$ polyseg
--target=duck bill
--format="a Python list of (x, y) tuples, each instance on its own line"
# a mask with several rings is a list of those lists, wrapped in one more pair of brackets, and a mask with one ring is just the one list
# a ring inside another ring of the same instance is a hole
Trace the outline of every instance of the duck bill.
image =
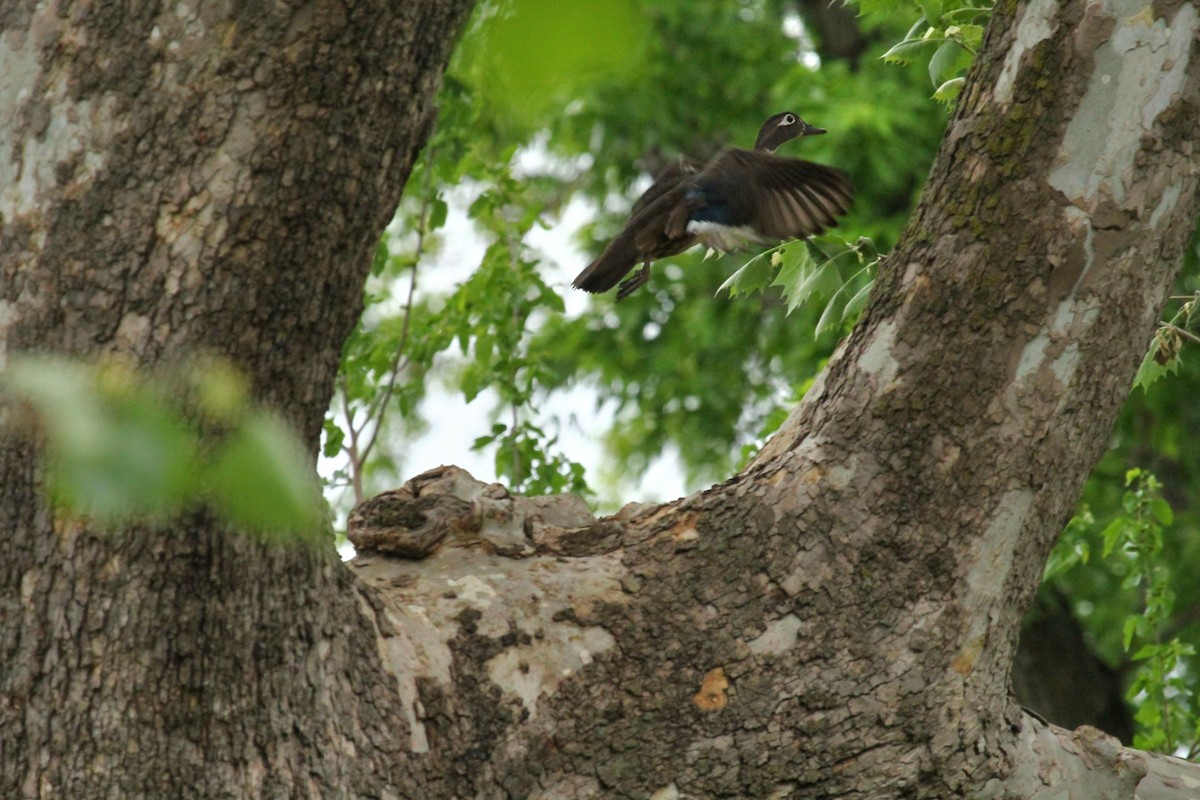
[(802, 135), (807, 136), (824, 134), (827, 133), (826, 129), (814, 126), (805, 122)]

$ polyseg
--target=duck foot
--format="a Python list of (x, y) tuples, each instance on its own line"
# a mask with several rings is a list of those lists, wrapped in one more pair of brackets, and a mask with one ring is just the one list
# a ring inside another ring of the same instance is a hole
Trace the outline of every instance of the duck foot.
[(647, 282), (649, 277), (649, 264), (647, 263), (630, 277), (620, 283), (617, 291), (616, 300), (619, 301), (624, 299), (637, 289)]

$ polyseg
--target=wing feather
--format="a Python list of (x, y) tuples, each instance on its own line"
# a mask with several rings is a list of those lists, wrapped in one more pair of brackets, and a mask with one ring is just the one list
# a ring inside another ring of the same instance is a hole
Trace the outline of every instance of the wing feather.
[(837, 218), (848, 211), (854, 195), (854, 188), (847, 175), (840, 170), (811, 162), (783, 157), (767, 152), (730, 149), (718, 154), (692, 182), (703, 189), (705, 196), (719, 198), (725, 205), (730, 226), (750, 226), (760, 237), (778, 239), (799, 238), (818, 233), (836, 224)]

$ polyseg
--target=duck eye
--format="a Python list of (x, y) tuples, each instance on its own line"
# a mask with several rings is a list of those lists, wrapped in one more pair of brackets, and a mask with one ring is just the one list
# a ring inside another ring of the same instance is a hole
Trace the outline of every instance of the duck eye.
[(781, 124), (786, 125), (791, 125), (796, 123), (797, 119), (795, 116), (789, 113), (784, 115)]

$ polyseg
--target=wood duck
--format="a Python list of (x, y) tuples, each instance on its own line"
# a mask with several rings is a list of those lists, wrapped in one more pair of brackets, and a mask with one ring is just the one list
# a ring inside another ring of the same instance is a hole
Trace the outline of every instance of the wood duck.
[[(727, 147), (706, 164), (685, 158), (668, 164), (634, 204), (628, 223), (599, 256), (574, 279), (573, 286), (593, 293), (607, 291), (620, 282), (616, 300), (622, 300), (648, 280), (650, 262), (685, 251), (698, 242), (728, 253), (750, 242), (766, 242), (815, 235), (836, 224), (836, 218), (848, 210), (855, 190), (847, 175), (839, 170), (810, 162), (774, 155), (775, 148), (796, 137), (824, 134), (826, 130), (810, 125), (793, 112), (782, 112), (767, 119), (760, 130), (753, 151)], [(643, 268), (626, 280), (620, 280), (641, 261)]]

